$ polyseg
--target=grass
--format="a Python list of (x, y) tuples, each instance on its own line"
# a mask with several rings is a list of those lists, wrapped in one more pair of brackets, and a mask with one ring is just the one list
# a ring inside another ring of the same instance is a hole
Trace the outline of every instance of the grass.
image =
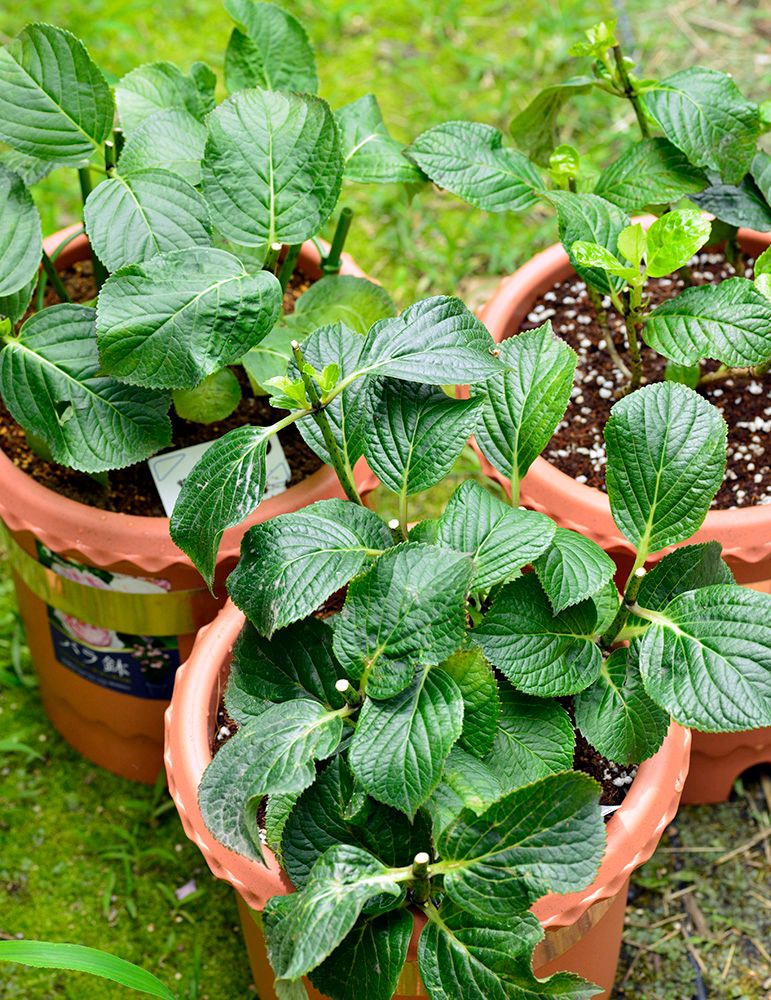
[[(0, 934), (92, 944), (138, 962), (160, 976), (186, 1000), (232, 1000), (252, 995), (231, 892), (211, 877), (161, 790), (144, 789), (100, 771), (81, 759), (52, 731), (43, 714), (20, 634), (8, 575), (0, 567), (0, 919)], [(474, 118), (504, 127), (528, 101), (533, 79), (545, 84), (572, 71), (564, 53), (579, 32), (610, 10), (609, 0), (592, 5), (578, 0), (538, 0), (530, 5), (478, 0), (299, 0), (286, 5), (303, 18), (318, 49), (322, 93), (335, 108), (369, 91), (377, 93), (393, 133), (405, 142), (430, 125), (452, 118)], [(716, 866), (715, 860), (769, 826), (769, 800), (758, 777), (739, 789), (736, 800), (722, 806), (682, 810), (655, 857), (635, 878), (619, 977), (618, 997), (677, 1000), (696, 995), (696, 964), (713, 997), (761, 999), (771, 988), (767, 949), (771, 904), (767, 889), (768, 839)], [(555, 238), (554, 220), (544, 212), (520, 216), (486, 216), (428, 189), (409, 200), (391, 188), (348, 190), (345, 200), (358, 210), (348, 249), (404, 306), (418, 296), (440, 292), (461, 294), (475, 306), (497, 280)], [(645, 73), (663, 75), (702, 61), (732, 72), (749, 97), (768, 96), (770, 19), (762, 4), (739, 0), (631, 0), (621, 7), (629, 51), (639, 53)], [(184, 67), (201, 58), (220, 71), (230, 23), (214, 0), (191, 0), (163, 5), (144, 0), (33, 0), (24, 5), (23, 18), (58, 23), (79, 34), (103, 68), (117, 78), (140, 62), (169, 58)], [(83, 976), (0, 966), (0, 995), (11, 1000), (121, 1000), (122, 989)], [(620, 102), (609, 120), (602, 102), (586, 98), (565, 117), (565, 142), (585, 127), (590, 140), (583, 152), (591, 166), (631, 139), (634, 118)], [(38, 199), (47, 232), (77, 218), (77, 180), (61, 169), (47, 178)], [(0, 8), (0, 34), (14, 35), (23, 24), (18, 8)], [(193, 880), (197, 889), (180, 902), (175, 892)]]

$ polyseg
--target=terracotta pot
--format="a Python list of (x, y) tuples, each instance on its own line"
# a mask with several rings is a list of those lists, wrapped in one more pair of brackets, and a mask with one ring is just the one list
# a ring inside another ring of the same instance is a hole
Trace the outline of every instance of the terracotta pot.
[[(623, 804), (608, 823), (608, 846), (596, 881), (584, 891), (565, 896), (549, 895), (538, 901), (533, 909), (547, 932), (536, 952), (534, 965), (539, 976), (562, 970), (573, 970), (604, 987), (603, 1000), (609, 999), (620, 949), (628, 881), (631, 873), (651, 856), (665, 828), (675, 814), (688, 769), (690, 733), (673, 723), (661, 750), (642, 766)], [(224, 848), (208, 832), (199, 813), (197, 793), (203, 772), (211, 758), (210, 744), (217, 725), (217, 708), (228, 676), (231, 650), (245, 618), (229, 601), (213, 623), (199, 632), (190, 660), (177, 673), (172, 700), (166, 714), (166, 765), (169, 788), (188, 836), (201, 850), (214, 875), (230, 883), (236, 890), (257, 991), (262, 1000), (273, 1000), (272, 973), (268, 964), (260, 927), (260, 912), (270, 897), (291, 891), (291, 882), (267, 850), (267, 868)], [(427, 995), (420, 982), (416, 961), (416, 940), (420, 929), (417, 925), (396, 997), (400, 1000)], [(309, 987), (311, 998), (323, 996)]]
[[(634, 550), (613, 522), (607, 496), (598, 489), (579, 483), (539, 456), (521, 484), (521, 500), (526, 507), (549, 514), (559, 525), (578, 531), (596, 542), (616, 560), (623, 581), (634, 562)], [(689, 779), (683, 794), (683, 802), (696, 803), (724, 801), (737, 777), (750, 766), (771, 761), (771, 727), (755, 731), (726, 735), (694, 733)], [(710, 511), (693, 542), (719, 541), (725, 558), (739, 583), (771, 594), (771, 504), (749, 508)], [(556, 284), (572, 277), (575, 273), (561, 244), (554, 244), (503, 280), (489, 302), (480, 310), (480, 317), (498, 343), (516, 333), (537, 299)], [(771, 235), (740, 229), (739, 241), (744, 251), (755, 257), (771, 244)], [(483, 471), (504, 486), (506, 482), (482, 456)], [(650, 224), (654, 217), (645, 217), (643, 224)]]
[[(324, 498), (344, 496), (332, 470), (325, 466), (285, 492), (263, 502), (244, 524), (225, 532), (216, 570), (217, 598), (212, 598), (189, 559), (170, 541), (168, 518), (136, 516), (103, 511), (63, 497), (36, 482), (0, 452), (0, 518), (7, 530), (0, 542), (8, 550), (18, 601), (47, 714), (63, 737), (88, 758), (118, 775), (152, 784), (163, 767), (163, 714), (169, 700), (175, 667), (189, 655), (197, 629), (211, 621), (224, 600), (224, 580), (238, 560), (241, 537), (249, 526)], [(56, 262), (62, 269), (88, 257), (88, 243), (82, 235), (65, 248)], [(311, 277), (320, 276), (318, 251), (307, 242), (300, 257), (300, 267)], [(363, 461), (355, 468), (359, 489), (370, 490), (376, 482)], [(76, 227), (70, 227), (44, 241), (49, 255)], [(349, 257), (344, 254), (343, 273), (365, 276)], [(139, 642), (136, 656), (126, 655)]]

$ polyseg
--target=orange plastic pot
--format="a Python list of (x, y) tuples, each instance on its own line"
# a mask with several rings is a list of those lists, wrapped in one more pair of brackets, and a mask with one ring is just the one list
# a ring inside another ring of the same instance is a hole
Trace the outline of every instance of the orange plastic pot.
[[(127, 778), (152, 784), (163, 768), (163, 714), (169, 701), (175, 668), (189, 655), (197, 630), (212, 619), (224, 601), (224, 580), (238, 560), (241, 538), (249, 526), (324, 498), (343, 496), (333, 471), (325, 466), (295, 486), (261, 504), (244, 524), (228, 530), (223, 537), (216, 570), (216, 598), (211, 596), (189, 559), (170, 540), (168, 518), (126, 515), (93, 508), (57, 494), (36, 482), (0, 452), (0, 532), (6, 527), (0, 543), (7, 550), (21, 614), (39, 681), (44, 707), (54, 726), (70, 744), (98, 765)], [(61, 269), (88, 257), (88, 243), (82, 235), (65, 248), (56, 262)], [(318, 252), (310, 242), (303, 247), (299, 267), (310, 277), (320, 276)], [(362, 461), (355, 469), (358, 487), (364, 492), (374, 487), (375, 479)], [(44, 241), (49, 255), (76, 227), (70, 227)], [(344, 254), (343, 273), (364, 276), (348, 256)]]
[[(597, 542), (616, 562), (624, 579), (634, 562), (634, 550), (614, 523), (606, 493), (576, 481), (543, 458), (537, 458), (521, 485), (521, 502), (527, 507), (547, 514), (563, 527), (573, 529)], [(683, 794), (683, 803), (723, 802), (737, 777), (750, 766), (771, 762), (771, 727), (755, 731), (726, 735), (694, 732), (689, 779)], [(718, 541), (739, 583), (771, 594), (771, 504), (747, 508), (710, 511), (693, 542)], [(576, 274), (561, 243), (544, 250), (503, 281), (479, 315), (497, 343), (516, 333), (540, 295)], [(771, 235), (743, 229), (737, 235), (744, 252), (756, 256), (771, 244)], [(507, 483), (482, 456), (484, 472), (506, 487)], [(645, 217), (642, 224), (650, 224), (654, 217)]]
[[(603, 987), (603, 1000), (610, 999), (620, 948), (628, 883), (631, 873), (651, 856), (664, 830), (675, 814), (688, 770), (690, 733), (673, 723), (660, 751), (642, 766), (623, 804), (609, 821), (607, 850), (595, 882), (584, 891), (568, 895), (547, 895), (532, 908), (545, 930), (545, 938), (536, 951), (534, 964), (537, 974), (544, 976), (560, 970), (574, 971)], [(244, 616), (229, 601), (212, 624), (200, 631), (189, 660), (177, 673), (172, 700), (166, 714), (166, 766), (169, 788), (188, 837), (199, 847), (213, 874), (235, 888), (257, 993), (264, 1000), (274, 1000), (273, 974), (268, 963), (261, 931), (260, 913), (270, 897), (292, 891), (291, 882), (266, 849), (267, 866), (262, 866), (221, 846), (205, 828), (198, 806), (198, 789), (204, 769), (211, 759), (211, 743), (217, 724), (217, 710), (228, 675), (232, 647), (244, 623)], [(417, 970), (416, 945), (421, 926), (417, 920), (408, 957), (395, 997), (400, 1000), (426, 996)], [(307, 984), (312, 998), (324, 996)]]

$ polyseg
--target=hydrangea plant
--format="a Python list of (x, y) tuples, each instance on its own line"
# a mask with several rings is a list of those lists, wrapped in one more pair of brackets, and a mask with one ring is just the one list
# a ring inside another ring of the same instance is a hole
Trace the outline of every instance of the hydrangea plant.
[[(726, 429), (719, 412), (689, 387), (670, 381), (644, 387), (616, 403), (606, 429), (609, 498), (616, 524), (638, 551), (634, 568), (619, 595), (613, 562), (594, 542), (516, 504), (520, 479), (548, 441), (568, 404), (576, 358), (546, 324), (496, 346), (482, 324), (457, 299), (426, 299), (360, 335), (340, 323), (313, 331), (300, 348), (275, 397), (320, 455), (334, 458), (351, 499), (323, 501), (249, 528), (227, 589), (248, 620), (234, 650), (224, 704), (239, 728), (212, 758), (199, 787), (199, 803), (209, 831), (228, 847), (261, 863), (265, 837), (298, 891), (269, 900), (262, 919), (279, 997), (302, 998), (304, 976), (332, 1000), (387, 1000), (392, 996), (417, 925), (419, 971), (430, 998), (583, 998), (598, 990), (568, 972), (540, 981), (530, 963), (542, 930), (529, 908), (543, 893), (576, 891), (591, 883), (603, 855), (605, 839), (596, 782), (572, 769), (577, 728), (600, 753), (622, 765), (647, 759), (662, 745), (670, 720), (709, 731), (742, 730), (771, 723), (771, 597), (736, 585), (716, 543), (684, 545), (702, 522), (725, 471)], [(409, 498), (443, 480), (471, 432), (494, 467), (511, 482), (511, 504), (470, 480), (456, 489), (439, 518), (412, 524)], [(387, 523), (351, 496), (344, 456), (363, 454), (384, 485), (399, 497), (399, 518)], [(185, 509), (197, 495), (201, 536), (220, 523), (219, 495), (207, 492), (211, 465), (186, 486)], [(440, 387), (455, 378), (470, 384), (469, 398), (454, 398)]]
[[(542, 202), (556, 209), (560, 237), (579, 276), (586, 281), (611, 356), (633, 390), (644, 378), (641, 341), (670, 361), (667, 377), (693, 385), (725, 378), (758, 377), (771, 368), (771, 258), (767, 253), (755, 263), (755, 283), (745, 278), (736, 239), (737, 226), (771, 231), (771, 156), (757, 145), (760, 136), (771, 127), (771, 101), (759, 106), (746, 99), (728, 74), (697, 66), (662, 80), (639, 79), (616, 38), (615, 22), (602, 22), (587, 32), (587, 40), (572, 47), (571, 54), (592, 60), (590, 72), (546, 88), (511, 122), (511, 134), (519, 149), (505, 146), (500, 130), (478, 122), (452, 121), (428, 129), (413, 142), (407, 153), (432, 181), (475, 206), (493, 212), (523, 212)], [(631, 102), (642, 137), (596, 177), (584, 175), (576, 148), (558, 144), (559, 113), (569, 101), (594, 90)], [(652, 310), (646, 302), (645, 281), (686, 267), (691, 257), (709, 241), (726, 240), (740, 275), (714, 286), (687, 287), (682, 293)], [(604, 296), (624, 318), (629, 365), (621, 359), (602, 302)], [(646, 237), (639, 225), (632, 226), (628, 214), (645, 210), (662, 216)], [(700, 363), (708, 358), (719, 363), (721, 368), (702, 373)], [(689, 202), (717, 216), (712, 227)], [(687, 208), (673, 211), (682, 201)]]
[[(290, 340), (341, 316), (362, 329), (396, 310), (386, 292), (364, 280), (337, 274), (351, 213), (338, 207), (343, 181), (408, 183), (421, 176), (388, 133), (372, 94), (334, 112), (320, 96), (314, 53), (301, 23), (277, 6), (252, 0), (228, 0), (226, 8), (236, 21), (225, 57), (225, 84), (231, 95), (217, 105), (215, 73), (199, 61), (186, 73), (170, 62), (151, 63), (133, 70), (111, 87), (80, 41), (64, 29), (33, 23), (0, 50), (0, 139), (12, 148), (0, 154), (0, 391), (9, 410), (48, 458), (88, 473), (98, 473), (143, 460), (171, 442), (170, 403), (181, 417), (207, 423), (226, 418), (237, 406), (242, 392), (231, 366), (243, 363), (256, 391), (287, 366)], [(40, 219), (28, 187), (55, 168), (77, 170), (99, 294), (95, 303), (71, 304), (54, 262), (72, 235), (49, 256), (42, 248)], [(299, 300), (295, 316), (281, 318), (282, 297), (305, 240), (312, 240), (337, 213), (338, 223), (321, 267), (326, 276)], [(52, 286), (60, 303), (44, 308), (46, 283)]]

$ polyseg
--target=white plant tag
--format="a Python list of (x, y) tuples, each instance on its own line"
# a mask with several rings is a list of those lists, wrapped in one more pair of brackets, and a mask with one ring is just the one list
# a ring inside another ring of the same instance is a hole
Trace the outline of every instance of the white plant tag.
[[(148, 465), (166, 514), (170, 516), (186, 477), (204, 453), (215, 442), (211, 441), (158, 455), (148, 460)], [(266, 459), (266, 483), (263, 499), (267, 499), (285, 491), (291, 478), (291, 470), (278, 437), (274, 436), (270, 439)]]

